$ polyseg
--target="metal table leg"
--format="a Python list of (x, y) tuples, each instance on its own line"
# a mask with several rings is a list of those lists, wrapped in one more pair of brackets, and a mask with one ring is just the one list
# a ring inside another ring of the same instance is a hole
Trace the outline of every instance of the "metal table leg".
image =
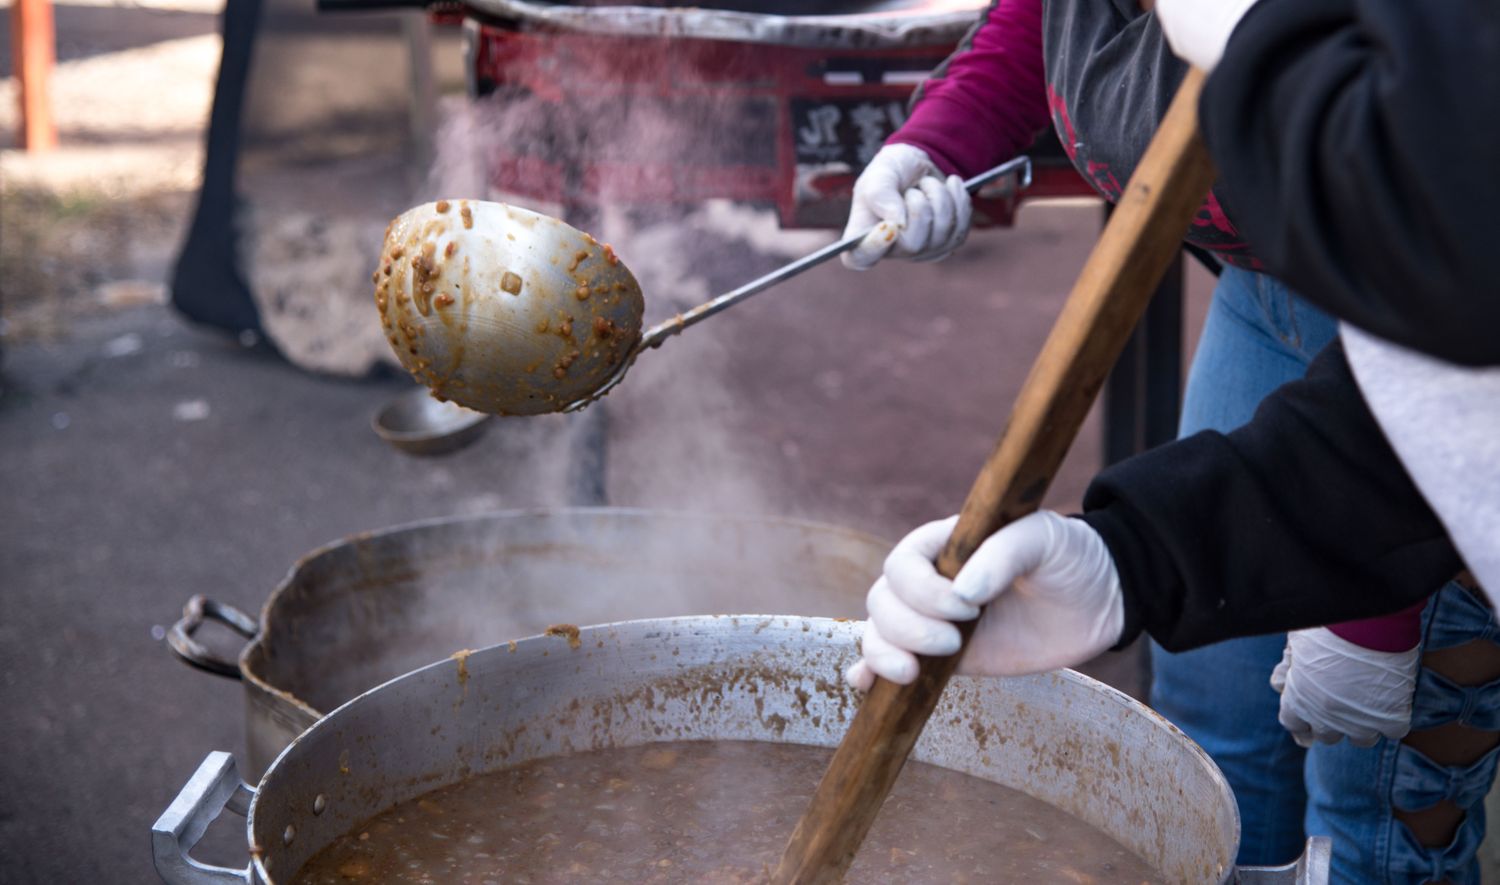
[(567, 451), (571, 462), (568, 477), (568, 501), (571, 506), (603, 506), (608, 503), (607, 488), (607, 459), (609, 416), (607, 405), (598, 401), (582, 411), (568, 417), (572, 425)]
[(1182, 383), (1182, 344), (1183, 261), (1181, 254), (1174, 260), (1106, 383), (1104, 406), (1104, 461), (1106, 466), (1176, 438)]
[[(569, 415), (568, 419), (572, 426), (567, 449), (570, 462), (568, 477), (568, 502), (574, 506), (603, 506), (607, 504), (607, 457), (609, 418), (608, 402), (600, 399), (580, 412)], [(601, 221), (598, 211), (574, 204), (564, 211), (564, 221), (581, 231), (596, 231)]]
[[(1104, 463), (1105, 467), (1176, 438), (1182, 387), (1182, 316), (1184, 269), (1183, 255), (1175, 257), (1105, 384), (1104, 395)], [(1137, 670), (1135, 694), (1145, 700), (1151, 683), (1150, 660), (1146, 643), (1140, 642), (1124, 653), (1131, 657)]]

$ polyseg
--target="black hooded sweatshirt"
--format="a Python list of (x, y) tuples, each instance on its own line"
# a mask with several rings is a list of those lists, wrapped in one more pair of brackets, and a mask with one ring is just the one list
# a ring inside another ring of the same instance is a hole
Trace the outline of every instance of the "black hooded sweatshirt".
[[(1500, 4), (1478, 0), (1412, 3), (1401, 0), (1261, 0), (1237, 27), (1204, 92), (1199, 115), (1236, 222), (1268, 269), (1313, 303), (1380, 336), (1454, 363), (1500, 365), (1500, 67)], [(1407, 476), (1360, 396), (1338, 343), (1318, 355), (1305, 378), (1283, 387), (1265, 401), (1250, 424), (1227, 435), (1205, 431), (1103, 471), (1086, 493), (1084, 518), (1103, 536), (1119, 564), (1126, 601), (1126, 642), (1145, 629), (1168, 649), (1180, 650), (1235, 636), (1320, 625), (1390, 613), (1422, 599), (1464, 567), (1443, 528)]]

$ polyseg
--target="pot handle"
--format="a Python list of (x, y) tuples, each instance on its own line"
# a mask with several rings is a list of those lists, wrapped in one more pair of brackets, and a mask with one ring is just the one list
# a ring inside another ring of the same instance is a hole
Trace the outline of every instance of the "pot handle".
[(233, 755), (226, 752), (211, 752), (152, 827), (153, 855), (156, 869), (161, 878), (170, 885), (243, 885), (250, 882), (251, 868), (236, 869), (202, 864), (189, 855), (208, 827), (226, 808), (242, 816), (246, 815), (255, 791), (240, 780)]
[(241, 679), (241, 674), (237, 663), (223, 659), (192, 638), (196, 630), (207, 620), (213, 620), (225, 625), (251, 641), (258, 636), (258, 624), (254, 619), (234, 606), (211, 599), (200, 593), (190, 598), (184, 606), (182, 618), (173, 625), (167, 636), (167, 642), (172, 651), (182, 660), (193, 667), (233, 679)]
[(1331, 838), (1322, 836), (1308, 837), (1303, 855), (1291, 864), (1277, 867), (1237, 867), (1235, 885), (1326, 885), (1330, 881), (1331, 853)]

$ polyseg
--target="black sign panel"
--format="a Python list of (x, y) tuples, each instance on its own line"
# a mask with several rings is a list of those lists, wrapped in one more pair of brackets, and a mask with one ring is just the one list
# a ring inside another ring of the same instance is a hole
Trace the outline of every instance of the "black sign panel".
[(797, 165), (846, 164), (855, 170), (862, 169), (880, 148), (886, 138), (904, 122), (906, 114), (904, 101), (896, 99), (819, 99), (795, 98), (790, 100), (793, 142)]

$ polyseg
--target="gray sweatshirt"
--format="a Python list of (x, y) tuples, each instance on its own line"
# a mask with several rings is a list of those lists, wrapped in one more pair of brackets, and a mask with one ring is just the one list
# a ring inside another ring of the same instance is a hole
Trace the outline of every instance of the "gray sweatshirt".
[(1496, 607), (1500, 609), (1500, 366), (1469, 368), (1442, 361), (1385, 341), (1343, 322), (1339, 329), (1351, 370), (1370, 409), (1416, 486), (1444, 525), (1461, 556)]

